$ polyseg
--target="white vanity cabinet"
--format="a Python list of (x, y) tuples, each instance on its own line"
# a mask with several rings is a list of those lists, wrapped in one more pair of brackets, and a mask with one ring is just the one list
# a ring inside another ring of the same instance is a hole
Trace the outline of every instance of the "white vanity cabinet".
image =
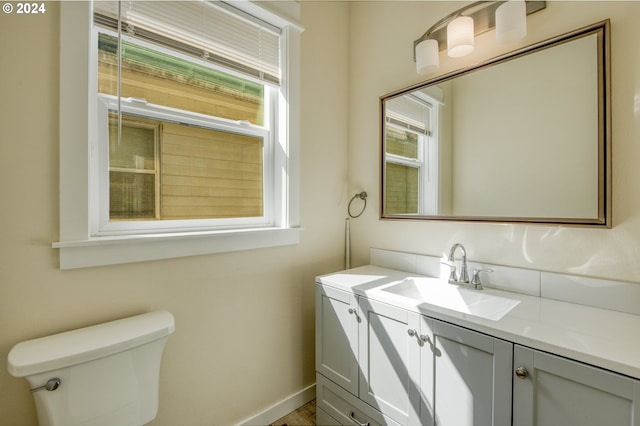
[[(511, 392), (512, 344), (508, 342), (433, 319), (412, 311), (318, 284), (316, 292), (316, 333), (317, 397), (318, 408), (341, 424), (354, 424), (488, 426), (508, 426), (511, 421)], [(355, 373), (359, 377), (354, 388), (353, 364), (355, 360)]]
[(316, 278), (316, 334), (317, 402), (322, 423), (347, 425), (439, 426), (640, 426), (640, 316), (533, 296), (490, 289), (479, 291), (453, 287), (445, 281), (371, 265)]
[(540, 426), (555, 425), (578, 426), (640, 426), (640, 381), (581, 363), (520, 346), (516, 344), (514, 350), (513, 407), (513, 426)]

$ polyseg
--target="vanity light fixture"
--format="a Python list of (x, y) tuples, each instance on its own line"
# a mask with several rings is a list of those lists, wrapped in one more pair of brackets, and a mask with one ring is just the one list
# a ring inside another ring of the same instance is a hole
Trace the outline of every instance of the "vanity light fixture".
[(414, 56), (418, 74), (427, 74), (435, 72), (439, 67), (439, 50), (447, 49), (449, 57), (456, 58), (465, 56), (473, 52), (475, 36), (495, 28), (497, 43), (513, 43), (522, 39), (526, 34), (526, 16), (530, 14), (546, 8), (546, 1), (531, 1), (519, 0), (497, 1), (486, 0), (471, 3), (455, 11), (441, 19), (431, 27), (418, 39), (414, 41)]

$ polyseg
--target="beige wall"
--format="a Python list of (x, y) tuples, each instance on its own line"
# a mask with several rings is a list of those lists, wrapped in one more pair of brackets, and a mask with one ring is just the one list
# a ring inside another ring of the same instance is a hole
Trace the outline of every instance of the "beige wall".
[[(3, 130), (0, 145), (0, 191), (2, 195), (0, 253), (0, 361), (5, 359), (11, 347), (22, 340), (156, 309), (167, 309), (176, 317), (176, 333), (171, 336), (165, 349), (161, 373), (160, 410), (153, 425), (223, 425), (241, 421), (314, 383), (314, 276), (342, 268), (347, 169), (347, 8), (341, 3), (309, 3), (302, 8), (302, 22), (306, 29), (302, 36), (302, 94), (301, 189), (302, 242), (296, 246), (105, 267), (59, 271), (57, 251), (50, 244), (58, 239), (58, 156), (59, 2), (47, 2), (47, 13), (39, 16), (0, 15), (0, 51), (2, 58), (0, 81), (0, 126)], [(25, 380), (11, 377), (1, 361), (0, 366), (0, 424), (16, 426), (36, 425), (34, 405)]]
[(613, 100), (613, 229), (597, 229), (501, 224), (485, 224), (425, 221), (421, 222), (379, 221), (379, 158), (378, 97), (427, 79), (416, 74), (412, 56), (412, 44), (429, 26), (461, 5), (457, 2), (354, 2), (351, 6), (350, 32), (351, 36), (350, 88), (349, 173), (351, 192), (366, 190), (370, 194), (369, 207), (362, 217), (352, 222), (353, 265), (368, 263), (368, 247), (378, 247), (440, 256), (455, 242), (464, 243), (470, 259), (492, 263), (640, 282), (640, 168), (638, 164), (640, 156), (640, 55), (640, 2), (563, 2), (547, 1), (547, 9), (529, 17), (527, 37), (517, 46), (498, 47), (494, 41), (495, 33), (490, 31), (476, 40), (476, 51), (468, 57), (455, 60), (442, 55), (440, 74), (483, 61), (518, 47), (534, 43), (611, 17)]

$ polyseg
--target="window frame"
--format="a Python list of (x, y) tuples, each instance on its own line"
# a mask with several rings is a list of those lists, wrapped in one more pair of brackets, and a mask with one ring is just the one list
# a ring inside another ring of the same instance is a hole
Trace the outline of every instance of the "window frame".
[[(150, 232), (137, 230), (115, 234), (99, 229), (100, 207), (94, 196), (100, 193), (100, 179), (96, 178), (96, 165), (101, 162), (97, 126), (100, 106), (92, 100), (92, 94), (97, 92), (97, 51), (91, 2), (61, 2), (60, 70), (60, 237), (52, 246), (60, 251), (60, 268), (65, 269), (134, 262), (296, 244), (300, 241), (299, 186), (299, 137), (300, 33), (304, 30), (296, 21), (300, 7), (295, 1), (282, 4), (239, 2), (233, 6), (281, 28), (282, 75), (280, 88), (272, 98), (278, 109), (272, 116), (275, 125), (271, 152), (267, 152), (273, 165), (273, 193), (264, 196), (273, 203), (272, 216), (269, 220), (247, 226), (209, 226), (171, 227)], [(234, 127), (242, 124), (218, 123)]]

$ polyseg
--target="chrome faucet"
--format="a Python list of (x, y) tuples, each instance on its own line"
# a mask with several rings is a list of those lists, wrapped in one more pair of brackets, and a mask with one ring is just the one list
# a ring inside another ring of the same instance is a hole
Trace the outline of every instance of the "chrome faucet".
[[(461, 243), (455, 243), (450, 249), (446, 264), (451, 268), (450, 276), (449, 277), (448, 282), (457, 284), (464, 283), (466, 284), (469, 283), (469, 278), (467, 270), (466, 251), (464, 247)], [(456, 272), (455, 260), (454, 256), (457, 249), (460, 249), (462, 256), (460, 263), (460, 273), (459, 276)]]

